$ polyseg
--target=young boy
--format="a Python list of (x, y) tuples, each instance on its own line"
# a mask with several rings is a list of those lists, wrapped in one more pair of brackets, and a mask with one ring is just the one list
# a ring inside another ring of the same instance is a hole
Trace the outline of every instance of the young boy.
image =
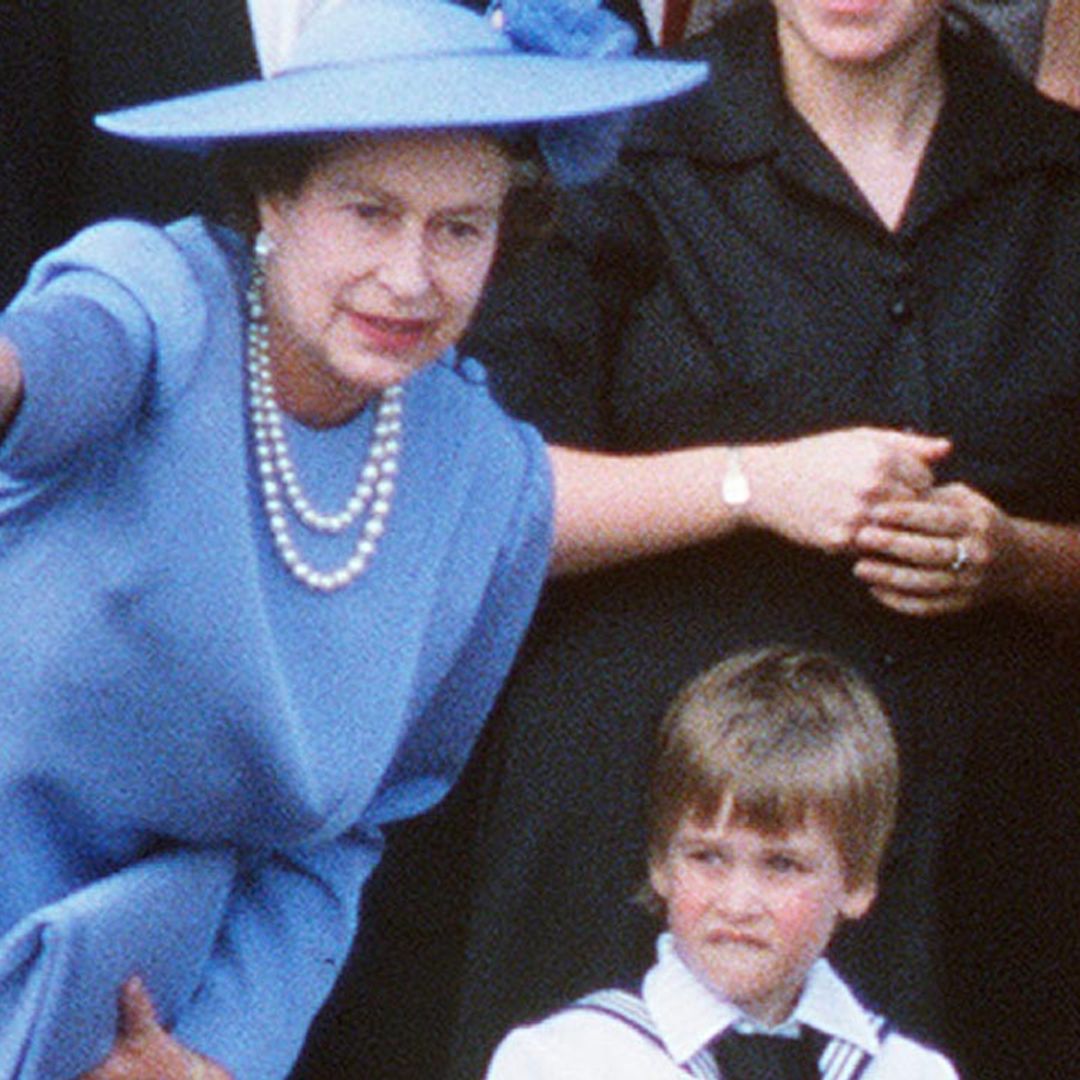
[(640, 995), (612, 989), (588, 996), (538, 1024), (515, 1029), (503, 1040), (491, 1063), (487, 1080), (660, 1080), (689, 1076), (735, 1080), (824, 1077), (838, 1080), (956, 1080), (948, 1060), (898, 1033), (863, 1007), (822, 956), (840, 922), (864, 916), (875, 898), (877, 872), (895, 820), (898, 782), (897, 753), (888, 721), (872, 691), (857, 675), (827, 656), (776, 647), (735, 655), (696, 678), (676, 699), (662, 722), (649, 802), (649, 901), (666, 916), (668, 931), (659, 937), (657, 962), (644, 977)]

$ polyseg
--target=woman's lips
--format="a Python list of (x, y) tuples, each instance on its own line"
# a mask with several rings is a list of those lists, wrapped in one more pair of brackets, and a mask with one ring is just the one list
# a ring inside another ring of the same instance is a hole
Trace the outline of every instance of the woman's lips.
[(434, 320), (393, 318), (366, 313), (350, 312), (350, 319), (363, 335), (369, 347), (378, 352), (393, 354), (405, 354), (417, 348), (434, 325)]

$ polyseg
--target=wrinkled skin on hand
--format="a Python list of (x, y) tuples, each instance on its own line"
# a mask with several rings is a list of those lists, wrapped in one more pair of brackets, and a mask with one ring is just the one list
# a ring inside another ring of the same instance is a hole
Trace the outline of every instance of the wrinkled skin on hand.
[[(882, 605), (904, 614), (928, 617), (964, 612), (1008, 595), (1012, 586), (1017, 531), (1011, 518), (981, 493), (964, 484), (956, 483), (933, 488), (920, 498), (883, 502), (874, 508), (870, 522), (858, 531), (855, 541), (858, 557), (853, 571)], [(960, 550), (967, 556), (962, 567), (955, 566)]]

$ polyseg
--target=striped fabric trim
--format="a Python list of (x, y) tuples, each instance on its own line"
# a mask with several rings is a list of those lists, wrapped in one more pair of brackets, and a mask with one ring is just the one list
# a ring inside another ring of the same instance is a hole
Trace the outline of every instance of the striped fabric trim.
[[(819, 1070), (823, 1080), (858, 1080), (872, 1063), (873, 1057), (861, 1048), (845, 1040), (833, 1037), (829, 1040), (819, 1059)], [(878, 1015), (871, 1015), (869, 1019), (879, 1040), (882, 1041), (888, 1034), (890, 1027), (885, 1018)]]
[[(607, 989), (589, 994), (575, 1002), (572, 1007), (584, 1008), (605, 1013), (623, 1021), (636, 1029), (651, 1042), (666, 1051), (666, 1047), (652, 1018), (641, 996), (625, 990)], [(721, 1080), (718, 1067), (711, 1053), (705, 1048), (686, 1063), (682, 1070), (698, 1080)]]
[[(641, 995), (618, 989), (606, 989), (589, 994), (575, 1002), (572, 1007), (591, 1009), (608, 1014), (627, 1023), (660, 1048), (667, 1049)], [(854, 1044), (835, 1036), (827, 1041), (818, 1061), (818, 1065), (822, 1080), (859, 1080), (873, 1061), (873, 1056)], [(683, 1066), (683, 1071), (699, 1080), (722, 1080), (714, 1057), (708, 1048), (704, 1048)], [(869, 1019), (880, 1041), (885, 1040), (892, 1026), (880, 1015), (871, 1015)]]

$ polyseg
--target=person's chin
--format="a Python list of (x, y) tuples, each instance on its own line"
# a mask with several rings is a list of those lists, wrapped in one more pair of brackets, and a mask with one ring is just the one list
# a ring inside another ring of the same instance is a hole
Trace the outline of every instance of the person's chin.
[(726, 941), (711, 943), (707, 948), (698, 950), (690, 965), (709, 981), (723, 990), (727, 996), (737, 995), (744, 996), (755, 991), (764, 977), (764, 970), (770, 966), (769, 949), (759, 944)]
[(353, 351), (341, 356), (334, 365), (338, 379), (357, 389), (373, 393), (382, 391), (405, 381), (418, 371), (428, 366), (436, 358), (429, 349), (412, 351), (370, 350)]
[(767, 995), (768, 983), (764, 977), (746, 973), (740, 975), (729, 971), (714, 971), (708, 981), (712, 989), (721, 999), (742, 1009), (749, 1015), (757, 1015), (761, 1000)]

